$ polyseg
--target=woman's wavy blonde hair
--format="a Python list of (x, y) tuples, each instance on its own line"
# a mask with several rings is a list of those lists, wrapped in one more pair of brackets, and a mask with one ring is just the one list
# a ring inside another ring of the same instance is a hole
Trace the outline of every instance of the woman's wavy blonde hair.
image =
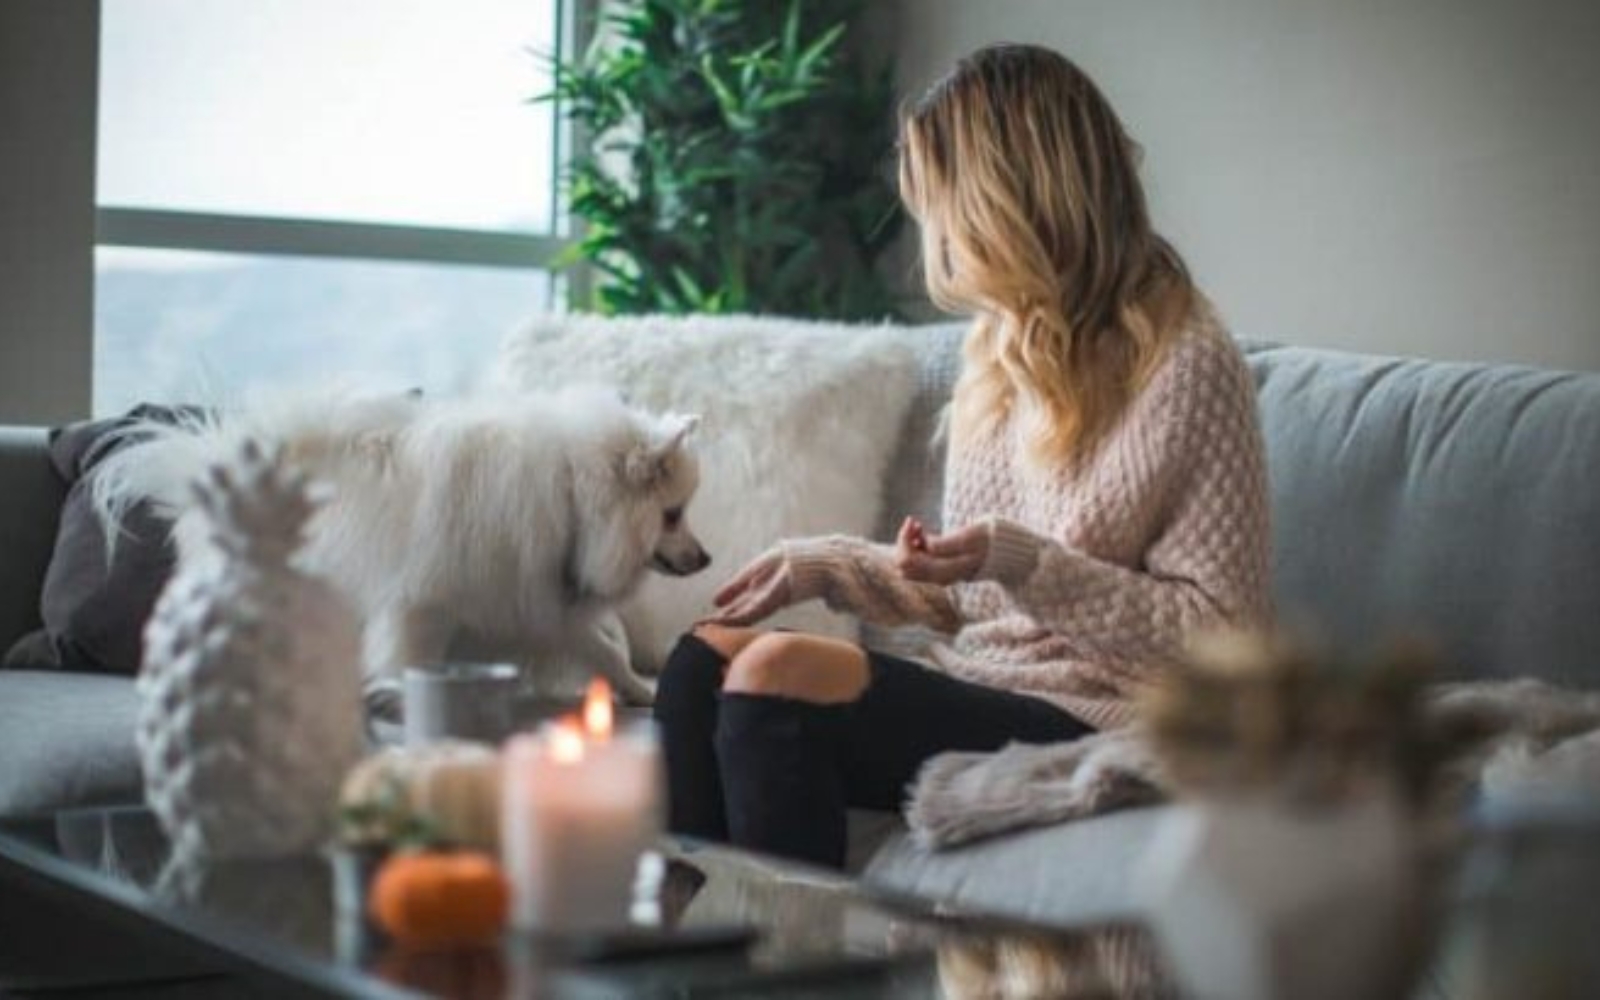
[(1038, 463), (1075, 462), (1088, 454), (1123, 411), (1199, 304), (1199, 296), (1179, 253), (1152, 229), (1137, 169), (1141, 153), (1093, 82), (1071, 61), (1050, 49), (1026, 45), (998, 45), (968, 55), (907, 111), (902, 122), (899, 173), (901, 196), (921, 227), (924, 275), (930, 297), (944, 310), (975, 313), (977, 321), (965, 344), (965, 365), (956, 389), (950, 431), (957, 442), (994, 425), (1016, 407), (1031, 459)]

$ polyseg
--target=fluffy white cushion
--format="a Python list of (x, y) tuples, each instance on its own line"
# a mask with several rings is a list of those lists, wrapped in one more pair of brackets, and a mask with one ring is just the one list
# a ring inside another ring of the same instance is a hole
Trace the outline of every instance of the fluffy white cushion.
[[(545, 388), (583, 380), (615, 384), (631, 401), (649, 408), (699, 414), (704, 418), (695, 443), (702, 462), (702, 484), (688, 511), (689, 523), (715, 560), (711, 568), (685, 580), (653, 575), (622, 612), (633, 664), (643, 671), (657, 670), (679, 635), (711, 609), (711, 595), (731, 574), (778, 539), (839, 532), (868, 537), (878, 524), (883, 478), (916, 385), (917, 359), (889, 328), (737, 316), (602, 318), (551, 315), (515, 332), (503, 344), (492, 378), (498, 385), (516, 388)], [(789, 610), (769, 623), (853, 639), (855, 625), (814, 604)]]

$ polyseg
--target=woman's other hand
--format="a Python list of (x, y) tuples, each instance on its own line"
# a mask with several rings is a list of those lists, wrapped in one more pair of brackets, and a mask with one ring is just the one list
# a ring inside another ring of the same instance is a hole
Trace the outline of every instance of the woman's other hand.
[(712, 598), (717, 610), (703, 621), (714, 624), (728, 626), (743, 626), (758, 623), (793, 603), (793, 574), (788, 560), (781, 547), (774, 547), (756, 558), (721, 587)]
[(896, 549), (896, 566), (907, 580), (944, 585), (974, 579), (987, 558), (990, 538), (988, 526), (982, 523), (974, 524), (940, 535), (929, 537), (919, 519), (907, 517), (898, 531)]

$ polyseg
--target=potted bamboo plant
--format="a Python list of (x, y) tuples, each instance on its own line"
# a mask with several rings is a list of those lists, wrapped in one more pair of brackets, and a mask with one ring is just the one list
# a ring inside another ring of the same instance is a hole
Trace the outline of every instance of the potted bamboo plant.
[(755, 313), (841, 319), (880, 319), (895, 315), (893, 296), (876, 266), (903, 224), (892, 180), (893, 92), (890, 66), (867, 64), (849, 31), (863, 13), (861, 0), (619, 0), (607, 4), (594, 42), (573, 60), (555, 59), (551, 98), (581, 138), (564, 176), (571, 211), (583, 225), (563, 263), (586, 262), (597, 274), (591, 293), (574, 306), (606, 313)]

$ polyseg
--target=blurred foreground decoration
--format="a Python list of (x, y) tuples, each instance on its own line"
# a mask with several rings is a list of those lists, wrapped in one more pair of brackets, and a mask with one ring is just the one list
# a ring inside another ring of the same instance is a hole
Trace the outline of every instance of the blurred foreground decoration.
[(1156, 833), (1142, 868), (1153, 922), (1186, 996), (1246, 1000), (1404, 996), (1425, 943), (1415, 811), (1435, 759), (1424, 718), (1422, 692), (1433, 665), (1426, 654), (1411, 648), (1366, 664), (1335, 664), (1280, 636), (1234, 633), (1210, 636), (1197, 643), (1188, 666), (1149, 698), (1146, 715), (1152, 743), (1178, 801)]
[(1223, 631), (1202, 637), (1193, 644), (1189, 667), (1152, 692), (1144, 709), (1152, 740), (1174, 795), (1236, 798), (1257, 794), (1307, 808), (1326, 807), (1358, 799), (1395, 795), (1414, 802), (1424, 793), (1438, 757), (1424, 712), (1425, 683), (1435, 671), (1432, 656), (1419, 646), (1403, 646), (1369, 664), (1338, 664), (1285, 636)]

